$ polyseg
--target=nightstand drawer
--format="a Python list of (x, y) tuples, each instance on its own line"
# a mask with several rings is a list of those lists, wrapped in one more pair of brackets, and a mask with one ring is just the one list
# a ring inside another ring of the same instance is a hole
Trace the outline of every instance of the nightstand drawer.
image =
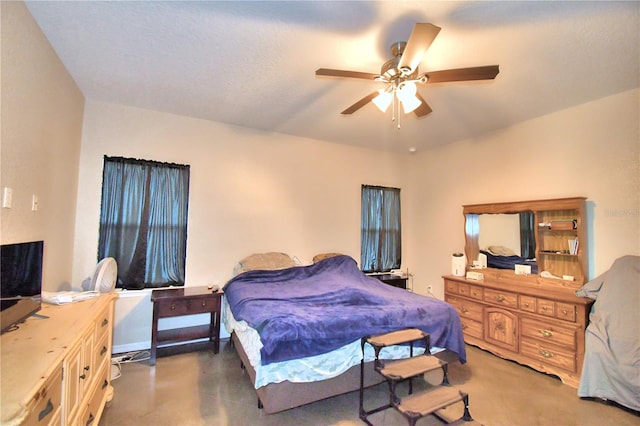
[(187, 315), (212, 312), (213, 311), (219, 309), (220, 297), (212, 297), (210, 298), (186, 299), (169, 300), (158, 302), (158, 312), (161, 317), (166, 317)]

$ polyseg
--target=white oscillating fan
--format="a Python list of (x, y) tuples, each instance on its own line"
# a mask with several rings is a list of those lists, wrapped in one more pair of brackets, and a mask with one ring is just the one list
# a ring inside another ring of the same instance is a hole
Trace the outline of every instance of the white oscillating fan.
[(117, 279), (117, 263), (115, 259), (111, 257), (108, 257), (101, 260), (97, 265), (90, 282), (89, 286), (89, 290), (104, 293), (112, 292), (115, 288)]

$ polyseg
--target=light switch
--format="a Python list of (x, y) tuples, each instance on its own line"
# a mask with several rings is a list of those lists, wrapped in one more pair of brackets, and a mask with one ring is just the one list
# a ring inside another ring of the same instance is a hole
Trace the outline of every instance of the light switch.
[(38, 209), (38, 196), (34, 194), (33, 196), (32, 194), (32, 211), (37, 211)]
[(11, 208), (12, 206), (12, 188), (8, 187), (3, 187), (2, 192), (2, 208)]

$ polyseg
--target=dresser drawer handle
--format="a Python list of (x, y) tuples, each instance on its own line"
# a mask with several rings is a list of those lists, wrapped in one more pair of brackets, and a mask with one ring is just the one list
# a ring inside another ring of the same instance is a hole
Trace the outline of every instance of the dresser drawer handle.
[(90, 366), (88, 365), (83, 368), (85, 370), (83, 371), (88, 371), (90, 370)]
[(108, 325), (109, 322), (107, 318), (103, 319), (103, 320), (101, 324), (102, 327), (106, 327), (104, 326)]
[(102, 389), (105, 389), (109, 384), (109, 382), (105, 379), (102, 385)]
[(469, 326), (465, 324), (461, 324), (461, 326), (462, 330), (466, 330), (468, 327)]
[(540, 350), (540, 354), (544, 357), (547, 358), (551, 358), (555, 355), (554, 354), (545, 350)]
[(106, 346), (103, 346), (100, 352), (100, 356), (103, 356), (107, 351), (107, 350)]
[(86, 379), (86, 374), (83, 374), (78, 377), (83, 380)]
[(204, 307), (206, 306), (206, 300), (202, 300), (201, 302), (201, 306)]
[(51, 399), (48, 399), (46, 406), (39, 414), (38, 417), (38, 421), (42, 421), (45, 417), (53, 411), (54, 407), (51, 401)]
[(562, 313), (563, 315), (567, 315), (568, 313), (569, 312), (565, 309), (562, 309)]
[(175, 310), (176, 308), (174, 303), (172, 303), (170, 308), (171, 310)]
[(544, 311), (546, 311), (548, 309), (547, 306), (543, 306), (542, 309)]
[(548, 338), (553, 337), (553, 332), (548, 330), (540, 329), (539, 332), (543, 337)]
[(93, 423), (93, 422), (95, 419), (94, 415), (91, 412), (89, 416), (89, 417), (86, 423), (86, 426), (88, 426)]
[(469, 310), (465, 307), (463, 305), (460, 309), (462, 313), (467, 313), (468, 311)]
[(526, 302), (525, 301), (524, 306), (528, 308), (530, 306), (528, 302)]
[(505, 299), (506, 298), (502, 295), (497, 295), (496, 297), (495, 295), (495, 300), (499, 302), (503, 302)]

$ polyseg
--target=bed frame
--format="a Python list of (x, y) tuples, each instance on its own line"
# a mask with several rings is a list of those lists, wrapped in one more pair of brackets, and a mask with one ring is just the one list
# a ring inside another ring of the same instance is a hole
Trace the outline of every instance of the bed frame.
[[(360, 363), (337, 377), (321, 381), (304, 383), (295, 383), (287, 381), (279, 383), (271, 383), (256, 390), (258, 398), (258, 406), (264, 409), (265, 413), (272, 414), (335, 396), (354, 391), (359, 390), (360, 386)], [(231, 333), (232, 342), (241, 360), (243, 367), (250, 377), (252, 387), (255, 382), (256, 374), (242, 346), (235, 333)], [(383, 378), (375, 372), (372, 361), (365, 364), (364, 386), (368, 387), (382, 382)], [(354, 406), (354, 412), (358, 409)]]

